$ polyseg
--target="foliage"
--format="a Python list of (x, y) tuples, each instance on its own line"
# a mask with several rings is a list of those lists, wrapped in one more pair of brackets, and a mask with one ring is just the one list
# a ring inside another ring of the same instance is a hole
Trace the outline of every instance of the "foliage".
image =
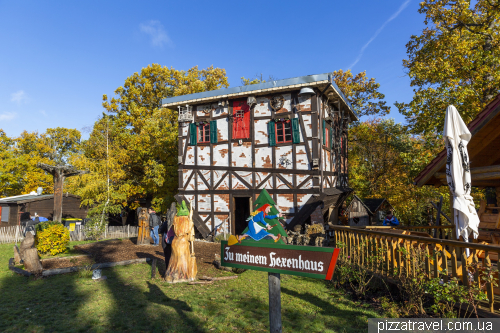
[(47, 222), (42, 222), (38, 223), (35, 225), (35, 229), (37, 233), (41, 231), (43, 231), (48, 228), (55, 225), (63, 225), (58, 221), (45, 221)]
[[(119, 213), (122, 207), (129, 206), (136, 209), (138, 199), (146, 199), (157, 212), (166, 211), (177, 190), (178, 142), (178, 132), (177, 111), (160, 107), (163, 98), (223, 88), (228, 86), (225, 70), (211, 66), (201, 70), (196, 66), (186, 71), (181, 71), (156, 64), (153, 64), (142, 69), (140, 73), (135, 73), (126, 79), (124, 85), (115, 90), (115, 97), (103, 96), (103, 106), (106, 112), (94, 125), (89, 138), (83, 144), (83, 154), (72, 161), (76, 166), (88, 168), (92, 173), (72, 178), (68, 180), (73, 191), (82, 197), (82, 203), (91, 205), (95, 208), (90, 213), (95, 215), (97, 211), (113, 214)], [(109, 196), (108, 193), (108, 176), (109, 178)]]
[(35, 191), (38, 187), (42, 187), (45, 193), (53, 193), (53, 177), (37, 167), (37, 163), (56, 164), (66, 164), (69, 158), (79, 153), (80, 145), (80, 133), (77, 129), (58, 128), (49, 128), (45, 133), (31, 132), (23, 131), (19, 137), (15, 138), (10, 138), (6, 136), (4, 132), (0, 129), (0, 195), (18, 195), (28, 193)]
[(403, 60), (403, 65), (408, 71), (412, 86), (415, 87), (413, 100), (408, 103), (396, 103), (400, 113), (404, 114), (411, 129), (416, 133), (440, 133), (444, 125), (445, 110), (448, 105), (452, 104), (456, 106), (465, 122), (469, 123), (500, 91), (500, 2), (496, 0), (477, 0), (472, 8), (470, 0), (425, 0), (420, 3), (419, 13), (424, 14), (426, 27), (419, 36), (412, 36), (406, 46), (409, 59)]
[(403, 305), (399, 311), (406, 316), (420, 316), (426, 314), (426, 310), (424, 308), (424, 302), (426, 298), (428, 282), (424, 264), (426, 256), (424, 250), (420, 247), (412, 247), (408, 248), (402, 248), (398, 249), (399, 254), (402, 258), (402, 262), (413, 262), (413, 271), (402, 270), (402, 271), (394, 277), (399, 281), (398, 285), (403, 301)]
[(385, 95), (379, 92), (380, 84), (375, 82), (375, 78), (368, 79), (366, 76), (366, 71), (361, 72), (354, 76), (350, 70), (344, 72), (343, 70), (333, 71), (334, 81), (344, 94), (350, 103), (353, 109), (359, 117), (375, 115), (384, 115), (389, 114), (390, 108), (383, 99), (385, 98)]
[[(241, 81), (242, 85), (246, 86), (247, 85), (251, 85), (255, 84), (264, 83), (267, 81), (263, 79), (263, 75), (261, 74), (256, 74), (253, 78), (249, 78), (241, 77)], [(274, 81), (278, 79), (276, 78), (271, 75), (269, 75), (268, 81)]]
[(84, 231), (87, 238), (87, 239), (96, 240), (100, 239), (103, 234), (104, 234), (107, 223), (107, 218), (103, 218), (102, 214), (96, 213), (98, 214), (90, 215), (90, 216), (89, 220), (85, 223), (84, 227)]
[(433, 139), (423, 136), (416, 137), (409, 135), (403, 125), (395, 123), (393, 119), (374, 119), (359, 123), (357, 126), (351, 128), (349, 138), (349, 160), (350, 186), (355, 189), (358, 196), (362, 198), (386, 198), (395, 209), (397, 217), (404, 223), (423, 224), (422, 216), (427, 212), (428, 202), (433, 197), (435, 201), (442, 194), (445, 201), (444, 206), (448, 201), (449, 195), (447, 190), (443, 187), (436, 189), (425, 187), (418, 187), (413, 184), (413, 179), (433, 158), (436, 151), (429, 142)]
[(69, 230), (59, 223), (57, 224), (50, 225), (40, 231), (36, 235), (36, 246), (37, 250), (41, 253), (49, 253), (53, 255), (67, 251), (70, 239), (70, 235)]

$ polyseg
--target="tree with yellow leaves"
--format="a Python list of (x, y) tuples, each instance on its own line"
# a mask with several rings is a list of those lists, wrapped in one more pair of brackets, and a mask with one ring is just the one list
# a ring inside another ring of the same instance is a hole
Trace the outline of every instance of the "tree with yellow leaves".
[(419, 36), (412, 36), (407, 46), (408, 59), (403, 60), (403, 66), (407, 69), (414, 91), (414, 97), (410, 103), (395, 103), (401, 113), (405, 116), (411, 130), (415, 133), (441, 133), (443, 127), (446, 107), (451, 104), (456, 106), (465, 122), (469, 123), (500, 91), (500, 0), (476, 0), (473, 7), (470, 0), (425, 0), (420, 3), (419, 13), (425, 14), (425, 22), (427, 26)]

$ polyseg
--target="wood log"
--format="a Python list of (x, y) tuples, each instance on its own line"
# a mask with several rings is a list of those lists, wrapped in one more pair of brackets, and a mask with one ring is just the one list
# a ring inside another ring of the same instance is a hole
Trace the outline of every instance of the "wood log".
[(18, 249), (17, 245), (14, 245), (14, 261), (16, 264), (20, 264), (22, 262), (21, 255), (19, 248)]
[(41, 273), (43, 269), (42, 266), (41, 262), (39, 258), (38, 253), (36, 248), (25, 249), (24, 254), (23, 263), (27, 271), (31, 273), (36, 274)]
[(29, 272), (14, 266), (14, 258), (10, 258), (9, 261), (9, 269), (18, 274), (23, 275), (28, 277), (31, 276), (31, 272), (30, 274)]
[(204, 285), (209, 284), (213, 284), (213, 281), (195, 281), (193, 282), (189, 282), (188, 285), (198, 285), (203, 284), (201, 285), (206, 284)]

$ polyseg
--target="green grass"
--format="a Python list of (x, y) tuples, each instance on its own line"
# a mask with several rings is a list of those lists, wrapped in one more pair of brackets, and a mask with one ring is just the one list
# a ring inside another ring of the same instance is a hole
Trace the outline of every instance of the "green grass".
[[(247, 270), (236, 279), (216, 282), (212, 285), (169, 284), (150, 277), (151, 268), (149, 264), (140, 264), (104, 269), (103, 274), (109, 279), (96, 283), (87, 276), (77, 273), (55, 276), (36, 280), (20, 276), (8, 270), (8, 258), (12, 256), (12, 244), (2, 244), (0, 248), (0, 331), (5, 332), (216, 332), (268, 332), (268, 294), (267, 273)], [(352, 301), (340, 291), (334, 290), (328, 282), (313, 279), (282, 275), (281, 287), (283, 332), (366, 332), (368, 318), (381, 316), (377, 312), (362, 303)]]

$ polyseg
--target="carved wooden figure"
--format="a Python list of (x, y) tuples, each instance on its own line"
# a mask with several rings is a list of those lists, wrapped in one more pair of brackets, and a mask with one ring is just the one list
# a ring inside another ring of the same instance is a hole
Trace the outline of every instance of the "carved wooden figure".
[(145, 245), (149, 244), (148, 234), (149, 224), (149, 214), (148, 214), (146, 209), (144, 207), (139, 214), (138, 221), (138, 227), (139, 225), (138, 232), (137, 245)]
[(166, 281), (172, 283), (192, 281), (196, 279), (197, 271), (196, 257), (195, 257), (193, 244), (194, 238), (194, 226), (192, 220), (193, 209), (188, 212), (185, 202), (183, 200), (181, 208), (174, 219), (173, 227), (174, 226), (175, 237), (172, 242), (172, 253), (166, 273), (165, 277)]

